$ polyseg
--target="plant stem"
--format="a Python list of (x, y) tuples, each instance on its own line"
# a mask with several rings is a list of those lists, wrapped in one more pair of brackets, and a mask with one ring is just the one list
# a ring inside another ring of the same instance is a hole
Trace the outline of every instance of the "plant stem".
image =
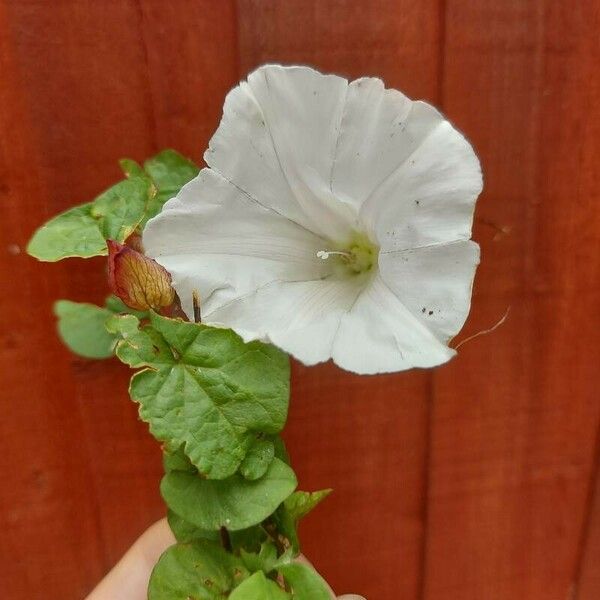
[(195, 289), (192, 293), (193, 305), (194, 323), (201, 323), (201, 310), (200, 297), (198, 292)]
[(222, 526), (220, 529), (221, 543), (225, 550), (229, 552), (232, 552), (232, 546), (230, 536), (228, 531), (226, 527)]

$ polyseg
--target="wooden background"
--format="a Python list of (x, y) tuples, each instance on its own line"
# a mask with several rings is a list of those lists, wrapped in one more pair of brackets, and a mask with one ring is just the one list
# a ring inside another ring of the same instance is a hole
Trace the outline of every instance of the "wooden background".
[(437, 371), (357, 378), (328, 365), (308, 369), (294, 365), (293, 400), (287, 438), (303, 489), (333, 486), (336, 493), (304, 524), (304, 550), (339, 592), (359, 592), (374, 600), (596, 600), (600, 597), (600, 488), (597, 482), (599, 403), (600, 65), (599, 2), (594, 0), (237, 0), (1, 0), (0, 5), (0, 182), (2, 239), (0, 481), (0, 596), (12, 599), (80, 599), (145, 527), (165, 512), (156, 489), (161, 472), (159, 451), (126, 395), (127, 370), (116, 364), (78, 360), (61, 347), (54, 333), (51, 304), (56, 297), (99, 301), (106, 293), (102, 261), (39, 265), (22, 251), (35, 226), (62, 209), (87, 200), (120, 177), (116, 160), (127, 155), (140, 160), (169, 145), (199, 160), (219, 119), (225, 92), (254, 67), (268, 61), (307, 64), (349, 76), (376, 75), (410, 95), (435, 102), (469, 136), (481, 158), (487, 183), (477, 211), (475, 237), (482, 244), (483, 262), (478, 273), (472, 315), (462, 336), (492, 325), (511, 306), (509, 321), (495, 333), (466, 344), (457, 359)]

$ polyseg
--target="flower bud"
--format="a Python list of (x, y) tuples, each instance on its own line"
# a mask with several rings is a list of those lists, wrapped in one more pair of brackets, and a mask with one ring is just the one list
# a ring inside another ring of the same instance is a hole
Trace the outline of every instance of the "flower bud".
[(108, 277), (111, 290), (129, 307), (138, 310), (147, 310), (152, 309), (157, 311), (172, 304), (175, 299), (175, 292), (171, 284), (171, 277), (167, 270), (155, 261), (128, 246), (120, 244), (108, 239), (107, 244), (109, 252), (108, 263)]

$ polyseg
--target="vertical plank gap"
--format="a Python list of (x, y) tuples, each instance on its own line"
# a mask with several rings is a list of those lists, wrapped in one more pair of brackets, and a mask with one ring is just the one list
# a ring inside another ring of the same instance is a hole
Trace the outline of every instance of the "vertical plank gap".
[(430, 373), (427, 377), (427, 384), (425, 404), (425, 431), (422, 483), (422, 510), (421, 514), (422, 530), (420, 554), (420, 562), (418, 589), (418, 596), (419, 600), (425, 600), (427, 588), (427, 564), (428, 552), (427, 546), (429, 527), (429, 499), (431, 479), (433, 427), (433, 419), (435, 404), (435, 389), (434, 374)]
[(594, 509), (597, 499), (596, 497), (600, 488), (597, 483), (600, 473), (600, 423), (599, 421), (596, 433), (594, 466), (590, 474), (588, 492), (585, 505), (584, 516), (582, 523), (573, 575), (573, 583), (574, 589), (572, 595), (573, 600), (586, 600), (581, 595), (581, 584), (583, 573), (583, 569), (586, 552), (591, 538), (591, 528)]
[[(430, 494), (432, 475), (432, 463), (433, 421), (435, 413), (435, 371), (431, 371), (428, 376), (427, 384), (425, 446), (422, 498), (423, 507), (422, 514), (423, 530), (421, 548), (418, 600), (425, 600), (427, 592), (428, 559), (429, 525)], [(438, 46), (437, 69), (437, 94), (436, 101), (440, 110), (444, 110), (444, 92), (445, 70), (447, 6), (447, 0), (438, 0)]]

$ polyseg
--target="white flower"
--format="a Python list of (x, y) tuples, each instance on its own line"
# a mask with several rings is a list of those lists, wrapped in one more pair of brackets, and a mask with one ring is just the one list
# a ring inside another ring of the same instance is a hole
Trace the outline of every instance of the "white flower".
[(474, 203), (483, 186), (479, 163), (469, 143), (429, 104), (413, 101), (371, 77), (350, 82), (335, 75), (323, 75), (308, 67), (262, 66), (227, 95), (222, 120), (204, 157), (208, 166), (150, 221), (143, 235), (146, 251), (170, 272), (186, 313), (192, 316), (192, 290), (201, 294), (203, 322), (231, 326), (246, 340), (268, 340), (308, 365), (332, 358), (342, 368), (360, 373), (399, 371), (413, 367), (431, 367), (448, 361), (455, 353), (446, 343), (460, 330), (469, 311), (472, 283), (479, 256), (478, 246), (470, 240)]

